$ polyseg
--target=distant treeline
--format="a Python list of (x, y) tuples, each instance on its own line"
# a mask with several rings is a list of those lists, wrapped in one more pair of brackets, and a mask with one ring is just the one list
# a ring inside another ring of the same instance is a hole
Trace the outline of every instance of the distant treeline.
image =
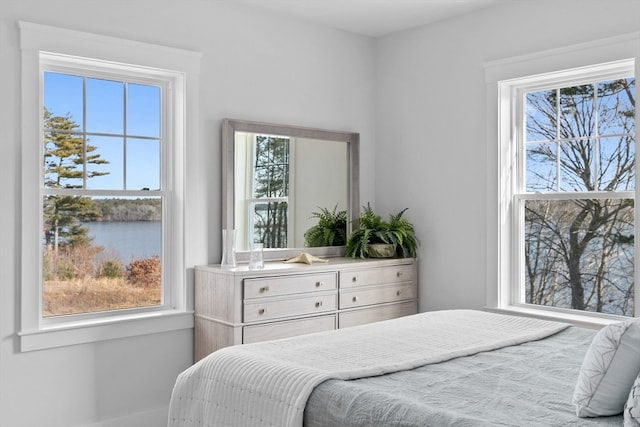
[(102, 214), (94, 221), (160, 221), (162, 217), (162, 211), (161, 200), (156, 198), (121, 199), (115, 198), (113, 199), (93, 199), (94, 207)]

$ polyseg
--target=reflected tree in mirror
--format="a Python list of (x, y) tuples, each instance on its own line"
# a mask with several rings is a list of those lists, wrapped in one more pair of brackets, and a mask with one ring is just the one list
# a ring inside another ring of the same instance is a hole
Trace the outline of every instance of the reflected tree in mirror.
[(253, 184), (252, 199), (249, 204), (251, 211), (249, 215), (252, 233), (251, 241), (263, 244), (265, 248), (286, 248), (288, 240), (288, 222), (289, 214), (288, 210), (289, 184), (289, 153), (290, 139), (286, 137), (267, 135), (256, 135), (254, 147), (255, 151), (255, 160), (253, 168)]

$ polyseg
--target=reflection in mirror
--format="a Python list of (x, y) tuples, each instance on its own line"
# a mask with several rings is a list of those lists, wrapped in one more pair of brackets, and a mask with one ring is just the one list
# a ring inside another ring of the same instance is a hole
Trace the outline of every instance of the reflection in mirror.
[(260, 242), (267, 248), (305, 247), (304, 232), (318, 221), (311, 214), (320, 207), (336, 206), (345, 211), (348, 205), (348, 156), (347, 143), (336, 141), (323, 141), (286, 136), (235, 132), (235, 183), (234, 222), (238, 227), (238, 249), (246, 250), (251, 242)]
[(358, 134), (229, 120), (224, 120), (223, 125), (223, 141), (226, 160), (223, 164), (223, 227), (237, 229), (236, 247), (238, 251), (247, 251), (251, 242), (260, 242), (270, 251), (305, 247), (304, 233), (319, 221), (312, 214), (322, 208), (344, 210), (349, 213), (358, 211)]

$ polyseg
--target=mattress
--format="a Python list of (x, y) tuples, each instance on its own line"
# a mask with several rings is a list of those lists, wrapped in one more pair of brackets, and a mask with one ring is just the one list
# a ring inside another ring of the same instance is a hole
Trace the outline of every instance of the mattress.
[(583, 358), (596, 332), (576, 327), (571, 327), (547, 338), (404, 371), (355, 380), (328, 380), (317, 386), (308, 399), (304, 414), (304, 427), (381, 427), (506, 426), (622, 426), (622, 416), (587, 419), (576, 417), (572, 396)]
[(471, 310), (447, 310), (424, 313), (353, 327), (283, 339), (223, 348), (211, 354), (180, 374), (174, 386), (169, 411), (169, 427), (237, 426), (293, 427), (302, 425), (308, 397), (316, 386), (329, 379), (345, 380), (379, 376), (387, 373), (411, 370), (417, 367), (542, 339), (567, 328), (568, 324), (521, 317), (508, 316)]

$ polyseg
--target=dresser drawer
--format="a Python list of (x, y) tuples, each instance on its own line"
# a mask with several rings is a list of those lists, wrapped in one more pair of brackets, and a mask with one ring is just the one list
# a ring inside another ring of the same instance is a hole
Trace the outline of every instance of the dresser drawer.
[(318, 293), (297, 298), (277, 299), (257, 299), (246, 301), (245, 300), (243, 322), (251, 322), (317, 313), (336, 310), (337, 306), (337, 296), (335, 292), (329, 293)]
[(374, 268), (358, 270), (342, 271), (339, 272), (340, 287), (343, 288), (361, 286), (376, 285), (388, 283), (411, 281), (415, 281), (416, 277), (415, 267), (412, 265), (399, 265), (382, 268)]
[(282, 277), (262, 278), (253, 278), (244, 280), (244, 298), (247, 299), (267, 297), (328, 290), (332, 290), (337, 288), (337, 273), (326, 273), (324, 274), (296, 275)]
[(416, 298), (415, 285), (409, 281), (403, 283), (380, 286), (370, 286), (359, 288), (354, 288), (343, 291), (340, 291), (339, 300), (339, 308), (341, 309), (393, 302), (408, 300)]
[(275, 339), (285, 338), (310, 333), (336, 329), (336, 315), (332, 314), (296, 320), (275, 322), (258, 325), (245, 326), (243, 332), (243, 344), (251, 343)]
[(342, 328), (354, 326), (378, 321), (387, 320), (399, 317), (415, 314), (417, 313), (417, 301), (409, 301), (407, 302), (397, 303), (359, 309), (351, 310), (339, 313), (338, 326)]

